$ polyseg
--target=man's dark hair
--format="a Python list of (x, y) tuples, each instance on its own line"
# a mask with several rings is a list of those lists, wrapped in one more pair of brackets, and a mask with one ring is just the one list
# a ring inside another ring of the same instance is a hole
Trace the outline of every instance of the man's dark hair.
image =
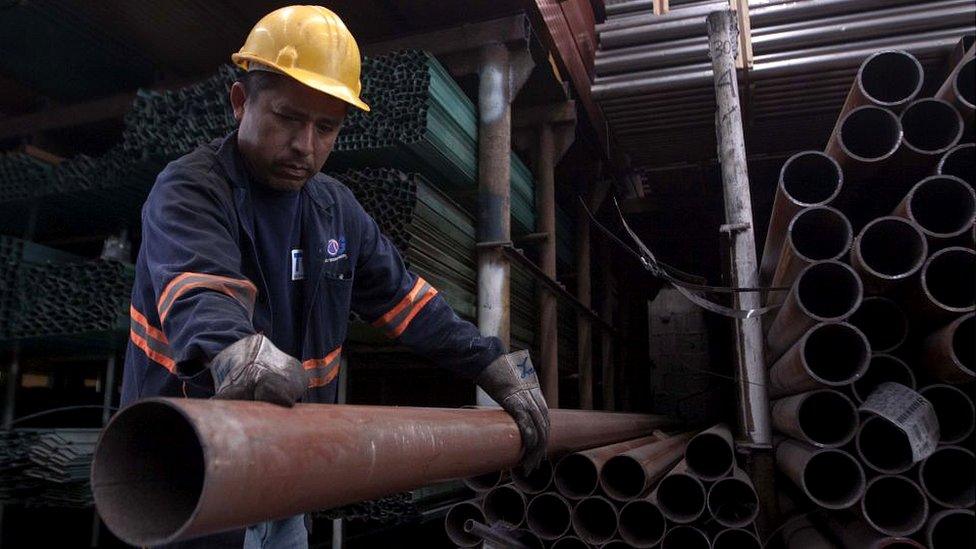
[(265, 90), (273, 87), (286, 76), (263, 70), (255, 70), (244, 73), (238, 80), (243, 84), (247, 97), (251, 99), (255, 99)]

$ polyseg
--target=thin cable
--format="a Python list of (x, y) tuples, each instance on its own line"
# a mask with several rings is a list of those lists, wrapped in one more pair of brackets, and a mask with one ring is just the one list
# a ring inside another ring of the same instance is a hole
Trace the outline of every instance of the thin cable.
[[(80, 409), (92, 409), (96, 408), (100, 410), (106, 409), (103, 405), (75, 405), (73, 406), (68, 406), (51, 409), (24, 416), (15, 419), (10, 423), (13, 425), (21, 422), (51, 414)], [(119, 407), (109, 406), (108, 408), (113, 411), (117, 411)]]

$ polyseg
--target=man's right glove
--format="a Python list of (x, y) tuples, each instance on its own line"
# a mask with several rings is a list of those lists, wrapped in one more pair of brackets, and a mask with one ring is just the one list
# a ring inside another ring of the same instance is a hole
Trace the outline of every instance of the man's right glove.
[(237, 400), (259, 400), (290, 407), (301, 398), (307, 388), (307, 375), (301, 363), (296, 359), (280, 350), (264, 335), (256, 334), (244, 338), (229, 346), (216, 355), (209, 365), (214, 381), (215, 393), (214, 398)]
[(524, 451), (522, 458), (522, 465), (529, 473), (537, 467), (546, 454), (550, 425), (548, 408), (527, 350), (523, 350), (499, 357), (483, 370), (476, 379), (476, 383), (492, 398), (513, 417), (521, 434)]

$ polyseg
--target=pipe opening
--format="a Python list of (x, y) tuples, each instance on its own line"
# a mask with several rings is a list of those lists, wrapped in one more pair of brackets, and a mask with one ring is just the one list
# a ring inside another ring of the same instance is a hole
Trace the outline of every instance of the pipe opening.
[(706, 502), (706, 495), (702, 483), (686, 474), (671, 474), (661, 480), (657, 489), (657, 502), (663, 514), (673, 521), (681, 523), (691, 522), (699, 517), (704, 510)]
[(528, 474), (522, 465), (514, 467), (511, 471), (511, 475), (514, 485), (525, 493), (532, 494), (540, 493), (546, 490), (549, 486), (553, 479), (553, 467), (551, 462), (547, 459), (543, 459), (540, 463), (538, 467)]
[(858, 420), (857, 411), (852, 402), (845, 396), (838, 392), (830, 390), (820, 390), (812, 393), (802, 402), (797, 412), (800, 428), (809, 440), (823, 446), (840, 446), (851, 440), (855, 433)]
[(822, 262), (813, 264), (801, 272), (796, 283), (796, 296), (803, 309), (819, 321), (839, 320), (850, 315), (858, 306), (862, 297), (862, 286), (856, 274), (849, 266), (836, 262)]
[(901, 115), (901, 122), (904, 134), (903, 138), (907, 146), (926, 154), (939, 154), (947, 150), (958, 142), (962, 135), (963, 129), (963, 123), (960, 116), (953, 106), (946, 102), (936, 99), (923, 99), (910, 104)]
[(839, 136), (842, 147), (855, 159), (865, 162), (872, 162), (881, 160), (893, 154), (900, 144), (902, 132), (898, 119), (889, 111), (875, 107), (865, 106), (852, 110), (842, 122)]
[(575, 453), (563, 457), (556, 466), (554, 477), (554, 483), (559, 492), (565, 496), (576, 499), (582, 498), (593, 494), (599, 483), (599, 472), (591, 460), (581, 454)]
[(638, 548), (648, 548), (658, 544), (665, 534), (666, 524), (664, 516), (655, 504), (646, 500), (638, 500), (627, 503), (620, 511), (619, 526), (619, 532), (622, 539), (629, 544)]
[(918, 184), (912, 191), (908, 204), (910, 214), (914, 221), (930, 234), (942, 237), (948, 237), (961, 234), (971, 229), (976, 216), (976, 194), (970, 186), (961, 180), (943, 176), (933, 176)]
[(704, 432), (697, 435), (690, 440), (685, 451), (685, 459), (689, 471), (700, 478), (707, 480), (713, 480), (724, 476), (730, 472), (735, 462), (733, 451), (727, 440), (718, 434), (710, 432)]
[(818, 381), (830, 385), (840, 385), (848, 383), (860, 377), (868, 365), (870, 351), (867, 339), (849, 324), (824, 324), (813, 328), (807, 337), (803, 346), (803, 360), (808, 370)]
[(862, 502), (862, 509), (867, 520), (881, 532), (895, 536), (907, 536), (919, 530), (924, 524), (928, 514), (928, 506), (925, 496), (916, 484), (904, 477), (896, 476), (881, 476), (872, 480), (867, 487)]
[(855, 397), (859, 402), (863, 402), (882, 382), (894, 382), (913, 389), (916, 387), (916, 380), (910, 367), (902, 360), (894, 356), (883, 354), (873, 354), (869, 362), (868, 369), (862, 377), (854, 382), (852, 386), (852, 391)]
[(710, 543), (706, 534), (697, 528), (688, 526), (678, 526), (668, 530), (661, 544), (662, 549), (710, 549)]
[(864, 94), (874, 102), (887, 106), (892, 106), (901, 104), (911, 100), (921, 89), (923, 82), (923, 75), (922, 68), (918, 61), (908, 53), (900, 51), (885, 51), (874, 55), (864, 62), (860, 70), (858, 81)]
[(503, 522), (516, 528), (523, 522), (525, 514), (525, 499), (514, 487), (507, 485), (494, 488), (486, 494), (483, 505), (485, 516), (489, 523)]
[(873, 275), (888, 279), (896, 279), (908, 277), (920, 268), (924, 262), (927, 251), (927, 245), (921, 232), (907, 220), (891, 217), (885, 217), (872, 221), (862, 231), (855, 244), (863, 264)]
[(120, 538), (142, 545), (160, 544), (178, 534), (191, 519), (202, 494), (205, 475), (204, 452), (193, 425), (181, 412), (161, 402), (147, 401), (121, 411), (112, 421), (112, 428), (104, 430), (94, 457), (92, 480), (93, 494), (101, 516), (113, 532)]
[(928, 530), (929, 549), (952, 549), (962, 547), (976, 547), (976, 514), (970, 510), (953, 510), (946, 512), (940, 513), (933, 518)]
[(480, 508), (474, 503), (469, 501), (456, 504), (450, 508), (445, 518), (445, 531), (450, 540), (457, 545), (461, 547), (474, 547), (479, 545), (483, 540), (479, 537), (466, 531), (464, 527), (465, 523), (469, 520), (473, 520), (481, 523), (485, 523), (485, 517)]
[(746, 530), (738, 529), (728, 529), (719, 532), (715, 537), (712, 544), (712, 549), (762, 549), (762, 544), (754, 534)]
[(930, 257), (922, 275), (922, 283), (925, 290), (938, 305), (956, 312), (971, 310), (976, 302), (976, 286), (973, 282), (976, 278), (976, 252), (965, 248), (955, 247), (941, 250)]
[(719, 524), (728, 527), (744, 527), (754, 520), (759, 513), (757, 493), (749, 483), (734, 477), (728, 477), (715, 482), (709, 491), (707, 498), (707, 506), (712, 515)]
[(641, 463), (630, 456), (618, 455), (607, 461), (601, 471), (603, 488), (609, 496), (617, 500), (624, 501), (639, 497), (644, 491), (646, 480), (646, 473)]
[(614, 507), (608, 500), (598, 497), (592, 497), (581, 500), (576, 506), (573, 512), (573, 522), (575, 530), (582, 540), (592, 544), (600, 544), (608, 541), (615, 535), (617, 528), (617, 516)]
[(976, 501), (976, 461), (972, 452), (961, 447), (949, 446), (939, 448), (924, 461), (920, 467), (919, 475), (923, 488), (935, 503), (947, 507), (963, 508), (972, 506)]
[(970, 143), (957, 146), (945, 154), (940, 162), (938, 169), (938, 173), (942, 175), (949, 175), (958, 177), (969, 183), (970, 187), (976, 185), (976, 144)]
[(951, 444), (961, 442), (973, 432), (976, 421), (976, 410), (972, 401), (964, 392), (957, 388), (949, 385), (939, 384), (924, 388), (920, 392), (932, 405), (936, 414), (940, 430), (940, 436), (939, 443), (944, 444)]
[(910, 442), (905, 432), (886, 419), (873, 415), (862, 423), (856, 438), (856, 447), (864, 462), (870, 467), (880, 472), (894, 474), (906, 471), (913, 465), (913, 459)]
[(551, 549), (590, 549), (590, 545), (575, 537), (570, 536), (566, 536), (558, 539), (552, 544)]
[(803, 487), (813, 501), (823, 507), (830, 509), (841, 509), (849, 507), (855, 503), (863, 493), (865, 481), (864, 473), (857, 461), (851, 456), (845, 452), (837, 450), (823, 450), (812, 456), (803, 471)]
[(530, 503), (527, 509), (526, 520), (528, 527), (541, 538), (548, 540), (553, 540), (562, 536), (569, 530), (571, 523), (571, 510), (568, 503), (561, 497), (551, 493), (544, 493), (535, 497)]
[(485, 492), (501, 484), (504, 475), (503, 471), (495, 471), (476, 476), (463, 479), (463, 483), (472, 490), (479, 492)]
[(803, 205), (817, 205), (827, 203), (836, 196), (840, 189), (842, 174), (841, 170), (836, 161), (821, 152), (813, 151), (807, 151), (795, 155), (788, 159), (782, 169), (780, 178), (783, 190), (793, 201)]
[(971, 58), (963, 64), (961, 69), (957, 74), (954, 83), (955, 90), (958, 97), (965, 102), (970, 109), (976, 107), (976, 59)]
[(961, 364), (971, 372), (976, 369), (976, 317), (972, 316), (968, 316), (959, 323), (952, 335), (952, 348), (954, 354)]
[(859, 307), (851, 317), (848, 322), (862, 331), (868, 339), (871, 349), (876, 352), (889, 352), (899, 347), (906, 340), (908, 333), (908, 321), (903, 309), (895, 302), (889, 299), (881, 297), (869, 297), (864, 299)]
[(837, 259), (844, 255), (850, 247), (852, 239), (852, 229), (848, 220), (838, 211), (832, 208), (822, 207), (808, 208), (798, 213), (791, 222), (789, 230), (787, 234), (794, 249), (801, 256), (809, 261), (816, 261)]

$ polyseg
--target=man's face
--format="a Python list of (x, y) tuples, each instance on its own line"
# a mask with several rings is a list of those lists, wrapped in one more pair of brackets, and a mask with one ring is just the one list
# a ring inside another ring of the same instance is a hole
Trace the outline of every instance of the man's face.
[(294, 191), (300, 190), (309, 178), (321, 169), (331, 152), (346, 113), (347, 105), (342, 101), (308, 87), (286, 76), (275, 76), (273, 82), (250, 98), (241, 82), (235, 83), (231, 90), (231, 100), (235, 117), (239, 123), (238, 145), (252, 177), (272, 189)]

